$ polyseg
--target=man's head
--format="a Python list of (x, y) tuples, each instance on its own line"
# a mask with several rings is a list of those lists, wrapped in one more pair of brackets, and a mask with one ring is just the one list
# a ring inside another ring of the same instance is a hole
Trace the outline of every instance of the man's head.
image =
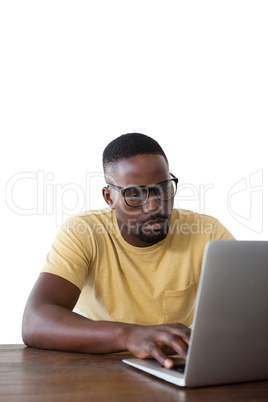
[[(108, 186), (103, 188), (103, 195), (105, 200), (110, 207), (115, 210), (117, 221), (123, 238), (129, 243), (135, 246), (143, 247), (151, 245), (163, 240), (166, 236), (168, 231), (170, 219), (173, 207), (173, 201), (172, 192), (176, 190), (176, 181), (166, 182), (171, 179), (167, 157), (159, 144), (153, 139), (145, 135), (136, 133), (122, 135), (112, 141), (105, 149), (103, 155), (103, 164), (105, 179)], [(140, 186), (155, 187), (149, 190), (145, 187)], [(153, 186), (158, 183), (157, 187)], [(128, 188), (127, 192), (124, 191)]]
[(118, 137), (114, 140), (109, 143), (104, 150), (103, 155), (103, 168), (106, 182), (109, 181), (111, 176), (113, 176), (114, 171), (117, 167), (117, 163), (123, 159), (127, 159), (134, 156), (139, 155), (151, 154), (158, 155), (162, 155), (168, 164), (167, 158), (163, 150), (156, 140), (146, 135), (138, 133), (131, 133), (129, 134), (125, 134)]

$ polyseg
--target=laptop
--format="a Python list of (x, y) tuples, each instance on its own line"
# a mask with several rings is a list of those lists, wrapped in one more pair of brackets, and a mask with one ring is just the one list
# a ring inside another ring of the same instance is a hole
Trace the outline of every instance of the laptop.
[(195, 311), (188, 352), (186, 362), (178, 356), (174, 358), (175, 368), (167, 369), (162, 366), (154, 359), (140, 359), (136, 358), (124, 359), (123, 362), (179, 386), (186, 387), (197, 387), (268, 379), (268, 241), (252, 241), (212, 240), (206, 245), (197, 295)]

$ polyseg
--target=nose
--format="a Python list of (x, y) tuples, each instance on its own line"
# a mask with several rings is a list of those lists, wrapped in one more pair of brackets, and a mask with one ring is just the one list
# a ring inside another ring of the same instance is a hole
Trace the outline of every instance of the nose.
[(162, 209), (161, 202), (156, 196), (154, 192), (154, 191), (151, 190), (149, 194), (149, 196), (147, 202), (143, 205), (143, 209), (144, 213), (149, 214), (153, 214), (157, 213)]

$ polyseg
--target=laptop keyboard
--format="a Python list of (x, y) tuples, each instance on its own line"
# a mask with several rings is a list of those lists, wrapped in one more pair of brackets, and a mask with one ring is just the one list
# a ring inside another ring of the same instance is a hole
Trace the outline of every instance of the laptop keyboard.
[(174, 370), (180, 373), (184, 373), (185, 368), (185, 364), (174, 364), (174, 366), (170, 369), (173, 370)]

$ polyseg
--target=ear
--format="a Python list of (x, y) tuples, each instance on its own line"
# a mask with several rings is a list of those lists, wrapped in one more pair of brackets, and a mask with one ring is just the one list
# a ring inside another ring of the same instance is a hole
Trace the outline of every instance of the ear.
[(107, 187), (103, 187), (102, 192), (103, 197), (105, 201), (109, 206), (112, 209), (114, 209), (114, 203), (111, 197), (110, 189)]

